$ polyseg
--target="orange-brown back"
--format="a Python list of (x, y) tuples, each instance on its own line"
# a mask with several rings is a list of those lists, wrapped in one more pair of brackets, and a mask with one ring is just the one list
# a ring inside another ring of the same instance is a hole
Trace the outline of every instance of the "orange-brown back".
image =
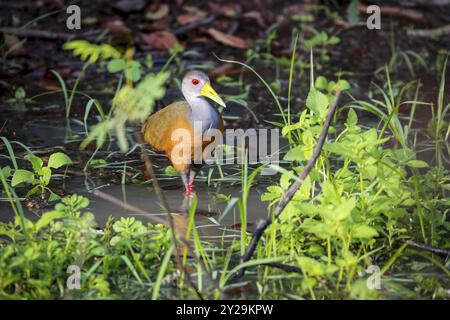
[[(173, 156), (172, 152), (175, 147), (181, 140), (179, 139), (173, 139), (172, 134), (178, 129), (182, 129), (190, 135), (190, 141), (194, 141), (195, 137), (193, 128), (191, 123), (189, 120), (189, 105), (185, 100), (173, 103), (150, 116), (147, 120), (144, 127), (144, 140), (152, 146), (155, 151), (163, 151), (168, 155), (175, 169), (180, 172), (184, 172), (188, 170), (195, 153), (194, 148), (194, 143), (191, 143), (191, 149), (189, 153), (181, 154), (176, 149), (174, 152), (175, 156)], [(219, 130), (223, 133), (224, 128), (222, 119), (219, 113)], [(202, 143), (202, 149), (213, 142), (211, 140), (206, 142)]]

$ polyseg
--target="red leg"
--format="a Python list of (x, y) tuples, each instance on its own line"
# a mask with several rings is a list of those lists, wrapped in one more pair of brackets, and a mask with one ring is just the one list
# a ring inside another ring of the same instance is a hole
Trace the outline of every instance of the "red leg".
[(194, 192), (195, 194), (194, 187), (194, 183), (195, 173), (192, 169), (189, 176), (189, 178), (187, 186), (190, 192), (189, 196), (193, 196)]
[(193, 193), (193, 183), (192, 185), (190, 178), (188, 181), (188, 175), (186, 172), (182, 172), (181, 175), (183, 182), (183, 183), (185, 187), (185, 196), (190, 197), (192, 197)]

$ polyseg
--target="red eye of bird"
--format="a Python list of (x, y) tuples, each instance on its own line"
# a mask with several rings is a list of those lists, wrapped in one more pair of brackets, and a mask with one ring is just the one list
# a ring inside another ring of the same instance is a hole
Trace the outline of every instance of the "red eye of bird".
[(192, 79), (192, 84), (195, 85), (199, 84), (199, 80), (197, 79)]

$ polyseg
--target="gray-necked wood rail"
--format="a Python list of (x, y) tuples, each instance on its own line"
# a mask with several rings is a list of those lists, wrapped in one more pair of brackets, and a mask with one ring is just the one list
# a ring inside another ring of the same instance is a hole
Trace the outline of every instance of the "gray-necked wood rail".
[[(161, 151), (165, 152), (171, 161), (173, 166), (181, 175), (185, 188), (185, 194), (192, 197), (194, 190), (194, 180), (196, 172), (193, 167), (193, 160), (196, 153), (195, 147), (201, 148), (200, 156), (203, 161), (203, 149), (215, 140), (207, 141), (202, 138), (206, 131), (213, 129), (219, 130), (223, 133), (224, 127), (222, 118), (216, 110), (209, 102), (206, 98), (210, 99), (222, 106), (225, 107), (225, 103), (212, 87), (208, 76), (204, 73), (200, 71), (190, 71), (184, 76), (181, 86), (181, 90), (185, 100), (175, 102), (162, 109), (149, 117), (146, 122), (144, 128), (144, 140), (152, 146), (155, 151)], [(185, 134), (180, 138), (179, 133)], [(201, 141), (198, 145), (194, 141)]]

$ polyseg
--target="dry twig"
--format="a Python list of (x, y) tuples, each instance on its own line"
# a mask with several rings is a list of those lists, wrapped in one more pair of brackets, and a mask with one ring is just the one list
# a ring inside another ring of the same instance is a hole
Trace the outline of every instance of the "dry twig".
[(95, 40), (104, 30), (93, 30), (82, 33), (75, 33), (55, 32), (47, 30), (28, 29), (24, 29), (8, 27), (0, 27), (0, 33), (2, 33), (31, 38), (37, 38), (51, 40), (60, 40), (69, 41), (75, 38), (90, 40)]
[[(272, 224), (273, 220), (278, 218), (281, 214), (286, 206), (292, 198), (310, 172), (314, 167), (317, 160), (320, 155), (330, 126), (335, 113), (341, 92), (340, 90), (337, 90), (333, 101), (330, 107), (315, 148), (312, 155), (298, 179), (293, 182), (283, 196), (272, 214), (271, 214), (264, 220), (259, 223), (255, 231), (253, 232), (252, 239), (245, 254), (241, 259), (241, 263), (243, 263), (250, 260), (257, 246), (257, 245), (265, 230)], [(245, 272), (245, 268), (241, 268), (236, 275), (241, 278)]]

